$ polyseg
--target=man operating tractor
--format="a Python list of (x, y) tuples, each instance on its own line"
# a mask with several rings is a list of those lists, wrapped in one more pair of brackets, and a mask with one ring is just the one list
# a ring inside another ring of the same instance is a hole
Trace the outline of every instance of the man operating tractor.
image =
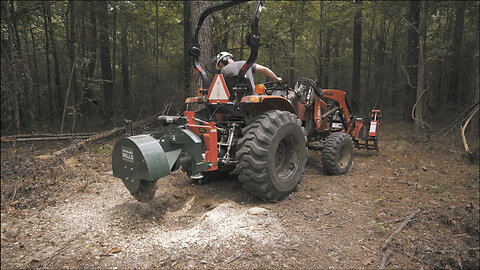
[[(214, 59), (216, 69), (221, 70), (221, 74), (225, 77), (233, 76), (237, 75), (246, 62), (246, 61), (233, 61), (233, 55), (227, 52), (220, 52)], [(253, 90), (255, 87), (253, 76), (253, 72), (265, 75), (270, 78), (276, 82), (282, 82), (282, 77), (277, 77), (275, 73), (268, 68), (264, 66), (254, 63), (250, 69), (249, 69), (245, 75), (249, 80)], [(255, 94), (255, 92), (252, 93)]]

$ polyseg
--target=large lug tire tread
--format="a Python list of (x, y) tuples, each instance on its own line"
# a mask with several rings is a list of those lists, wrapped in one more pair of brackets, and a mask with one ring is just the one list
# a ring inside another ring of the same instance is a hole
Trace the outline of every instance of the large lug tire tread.
[(324, 148), (322, 151), (322, 164), (325, 171), (329, 174), (336, 175), (343, 174), (347, 172), (351, 166), (353, 158), (353, 142), (351, 137), (349, 134), (342, 132), (335, 132), (330, 135), (325, 143)]
[[(251, 119), (242, 131), (243, 136), (238, 142), (236, 156), (239, 161), (234, 171), (238, 176), (239, 181), (245, 189), (260, 198), (269, 201), (279, 201), (295, 190), (300, 181), (305, 168), (306, 158), (306, 142), (305, 131), (300, 120), (294, 114), (284, 111), (267, 111)], [(292, 146), (296, 148), (283, 155), (279, 154), (285, 159), (280, 158), (280, 164), (289, 164), (284, 166), (280, 165), (280, 175), (276, 168), (277, 161), (278, 149), (291, 149), (286, 146)]]

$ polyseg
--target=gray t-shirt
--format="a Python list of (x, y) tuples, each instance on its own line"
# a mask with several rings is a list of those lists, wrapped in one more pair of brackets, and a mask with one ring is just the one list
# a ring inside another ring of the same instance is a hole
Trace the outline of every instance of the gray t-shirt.
[[(238, 75), (239, 72), (241, 68), (246, 62), (247, 61), (235, 61), (227, 65), (221, 70), (221, 74), (225, 77)], [(255, 85), (252, 72), (255, 72), (256, 66), (255, 62), (250, 69), (249, 69), (245, 75), (245, 76), (251, 83), (253, 92), (255, 92), (254, 89), (255, 89)]]

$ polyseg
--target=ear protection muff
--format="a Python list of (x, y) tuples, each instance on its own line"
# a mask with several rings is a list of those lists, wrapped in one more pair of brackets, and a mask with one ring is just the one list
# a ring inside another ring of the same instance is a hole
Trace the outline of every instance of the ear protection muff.
[(229, 56), (223, 56), (220, 61), (222, 63), (225, 65), (229, 64), (228, 63), (228, 59), (232, 57)]
[(218, 63), (223, 63), (225, 67), (227, 64), (228, 66), (228, 59), (232, 58), (233, 60), (233, 55), (227, 52), (222, 52), (218, 54), (215, 59), (216, 59), (216, 66), (217, 70), (219, 69), (218, 65), (220, 64)]

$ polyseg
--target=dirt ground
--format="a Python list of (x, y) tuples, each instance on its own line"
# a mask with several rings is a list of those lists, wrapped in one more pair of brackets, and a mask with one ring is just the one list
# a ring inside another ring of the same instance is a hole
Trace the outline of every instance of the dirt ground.
[[(107, 174), (111, 169), (111, 151), (116, 138), (89, 145), (88, 149), (54, 160), (37, 158), (41, 155), (49, 154), (73, 142), (1, 143), (1, 269), (34, 268), (231, 268), (237, 269), (269, 268), (345, 269), (378, 268), (385, 253), (380, 246), (392, 234), (394, 239), (388, 246), (387, 269), (409, 268), (424, 269), (479, 269), (479, 160), (470, 163), (463, 155), (463, 147), (457, 134), (418, 135), (405, 126), (386, 122), (381, 128), (380, 152), (356, 150), (353, 165), (347, 175), (329, 176), (322, 171), (320, 153), (309, 150), (306, 171), (297, 191), (279, 203), (266, 203), (245, 192), (233, 176), (200, 185), (194, 183), (180, 170), (158, 181), (158, 191), (153, 201), (146, 204), (135, 201), (121, 181)], [(417, 210), (421, 211), (397, 234), (393, 234), (406, 218)]]

